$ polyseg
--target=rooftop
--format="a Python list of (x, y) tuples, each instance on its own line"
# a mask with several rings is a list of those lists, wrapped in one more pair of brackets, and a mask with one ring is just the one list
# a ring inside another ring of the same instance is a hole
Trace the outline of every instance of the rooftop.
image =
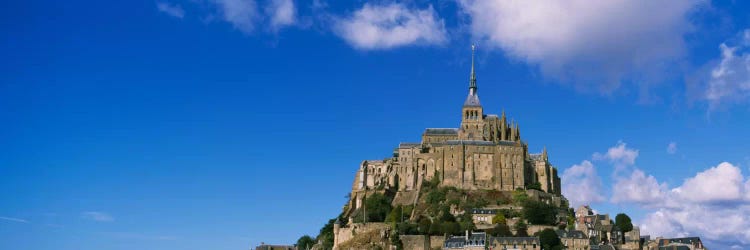
[(472, 209), (472, 214), (496, 214), (497, 212), (496, 210), (488, 209)]
[(496, 242), (503, 245), (514, 244), (539, 244), (539, 238), (537, 237), (492, 237), (490, 241), (491, 243), (492, 244)]
[(495, 142), (491, 141), (473, 140), (448, 140), (444, 142), (443, 143), (443, 144), (448, 145), (471, 145), (492, 146), (499, 145), (512, 146), (517, 146), (519, 142), (505, 141), (501, 141)]
[(478, 96), (476, 95), (469, 95), (466, 100), (464, 104), (464, 106), (468, 106), (477, 107), (482, 105), (479, 102)]
[(458, 129), (456, 128), (427, 128), (424, 133), (428, 135), (457, 135), (458, 133)]
[(568, 238), (585, 239), (586, 237), (582, 231), (576, 230), (564, 231), (566, 230), (556, 230), (557, 235), (561, 238)]
[(399, 143), (399, 148), (412, 148), (416, 147), (421, 146), (421, 143), (401, 142), (403, 143)]

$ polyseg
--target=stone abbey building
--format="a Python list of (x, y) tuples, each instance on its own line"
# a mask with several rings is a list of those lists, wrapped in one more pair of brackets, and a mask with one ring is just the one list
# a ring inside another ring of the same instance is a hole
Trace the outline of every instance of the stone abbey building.
[(518, 124), (510, 123), (504, 112), (499, 116), (485, 113), (479, 100), (477, 82), (474, 67), (474, 54), (472, 50), (472, 62), (468, 93), (460, 114), (460, 126), (456, 128), (428, 128), (422, 133), (421, 142), (401, 142), (393, 152), (393, 157), (383, 160), (367, 160), (362, 162), (355, 176), (349, 206), (350, 211), (361, 206), (362, 198), (369, 192), (385, 189), (397, 191), (393, 204), (410, 204), (415, 201), (419, 188), (423, 182), (438, 178), (440, 186), (452, 186), (460, 189), (512, 191), (518, 189), (526, 189), (530, 184), (539, 185), (542, 191), (560, 196), (560, 180), (556, 168), (549, 162), (546, 150), (538, 154), (529, 154), (528, 145), (523, 141)]

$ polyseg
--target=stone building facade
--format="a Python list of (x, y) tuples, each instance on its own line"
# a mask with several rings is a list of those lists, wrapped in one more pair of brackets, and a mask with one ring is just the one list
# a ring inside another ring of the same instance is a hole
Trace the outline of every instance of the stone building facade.
[(518, 189), (526, 189), (529, 185), (538, 183), (542, 191), (560, 196), (561, 190), (557, 169), (550, 163), (546, 150), (537, 154), (528, 153), (528, 144), (522, 140), (520, 126), (516, 123), (508, 120), (504, 112), (500, 115), (486, 114), (479, 100), (473, 58), (472, 54), (472, 65), (469, 83), (468, 95), (461, 109), (459, 126), (455, 128), (426, 128), (422, 134), (420, 142), (401, 143), (394, 149), (392, 157), (382, 160), (367, 160), (362, 162), (357, 170), (353, 184), (349, 209), (355, 209), (361, 206), (361, 202), (368, 190), (392, 190), (396, 192), (394, 203), (411, 204), (416, 197), (415, 193), (423, 183), (437, 177), (439, 185), (471, 190), (483, 189), (488, 190), (511, 191)]
[(506, 249), (529, 250), (540, 250), (541, 248), (540, 241), (538, 237), (491, 237), (488, 247), (491, 249)]

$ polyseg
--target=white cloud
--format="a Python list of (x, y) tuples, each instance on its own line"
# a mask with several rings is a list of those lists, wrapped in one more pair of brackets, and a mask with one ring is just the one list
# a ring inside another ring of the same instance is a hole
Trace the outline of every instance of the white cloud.
[(673, 142), (670, 142), (668, 145), (666, 150), (668, 154), (675, 154), (677, 151), (677, 143)]
[(286, 26), (294, 25), (296, 21), (296, 8), (294, 2), (291, 0), (272, 0), (265, 8), (266, 15), (270, 17), (270, 26), (271, 30), (276, 31)]
[(743, 176), (739, 168), (727, 162), (723, 162), (718, 165), (696, 174), (695, 176), (687, 179), (680, 186), (668, 191), (665, 184), (660, 184), (651, 176), (646, 177), (644, 173), (634, 173), (634, 183), (639, 182), (644, 186), (639, 189), (632, 189), (631, 192), (649, 192), (654, 198), (652, 202), (641, 202), (649, 199), (621, 199), (620, 202), (633, 202), (652, 210), (641, 222), (642, 233), (654, 236), (676, 237), (691, 236), (699, 236), (708, 241), (725, 244), (736, 244), (750, 247), (750, 219), (750, 179)]
[(237, 29), (244, 33), (249, 34), (254, 30), (256, 24), (255, 22), (260, 18), (258, 14), (256, 2), (253, 0), (212, 0), (217, 6), (221, 15), (223, 20), (230, 23)]
[(682, 186), (672, 190), (672, 192), (678, 195), (683, 199), (688, 201), (702, 203), (734, 201), (740, 200), (744, 198), (744, 188), (743, 177), (740, 169), (727, 162), (723, 162), (717, 166), (702, 172), (698, 173), (695, 177), (687, 179)]
[(181, 19), (183, 18), (185, 13), (184, 12), (183, 8), (179, 5), (177, 4), (173, 4), (175, 5), (165, 2), (157, 2), (156, 5), (158, 10), (167, 14), (173, 17)]
[(28, 223), (28, 221), (24, 219), (10, 217), (6, 217), (0, 216), (0, 220), (10, 221), (14, 222), (23, 223)]
[(620, 170), (624, 169), (625, 167), (634, 165), (635, 161), (639, 154), (639, 150), (628, 148), (626, 143), (619, 141), (615, 146), (608, 149), (607, 153), (603, 154), (599, 153), (594, 153), (592, 159), (595, 160), (607, 160), (611, 163), (615, 165), (616, 174)]
[(726, 103), (737, 103), (746, 102), (750, 96), (750, 28), (740, 35), (742, 42), (739, 42), (737, 46), (730, 46), (723, 42), (719, 47), (721, 51), (721, 59), (711, 69), (704, 97), (709, 103), (710, 108), (714, 109)]
[(84, 218), (100, 222), (110, 222), (114, 221), (114, 217), (107, 213), (101, 212), (90, 211), (88, 212), (84, 212), (80, 215)]
[(569, 200), (572, 207), (576, 207), (593, 203), (604, 201), (603, 190), (601, 179), (597, 174), (593, 164), (589, 161), (585, 160), (579, 164), (574, 165), (564, 171), (561, 178), (563, 195)]
[(667, 237), (700, 236), (704, 241), (725, 242), (744, 245), (750, 248), (750, 231), (746, 231), (750, 226), (750, 207), (744, 205), (730, 208), (726, 207), (686, 204), (679, 208), (661, 208), (656, 211), (651, 213), (644, 218), (641, 228), (643, 234), (657, 235)]
[(614, 186), (613, 187), (613, 193), (611, 201), (615, 203), (629, 202), (636, 203), (648, 206), (660, 204), (664, 198), (667, 189), (667, 185), (663, 183), (659, 184), (655, 177), (650, 175), (646, 176), (644, 172), (638, 169), (635, 169), (628, 178), (618, 177)]
[(444, 44), (447, 40), (447, 34), (443, 19), (439, 18), (431, 5), (425, 9), (410, 9), (403, 4), (395, 3), (384, 5), (365, 3), (363, 7), (348, 17), (334, 18), (334, 32), (345, 40), (353, 47), (364, 50), (386, 49), (410, 45), (435, 45)]
[(544, 74), (565, 82), (572, 82), (580, 89), (610, 93), (618, 89), (623, 81), (634, 80), (642, 87), (648, 78), (657, 78), (667, 68), (682, 60), (686, 50), (683, 36), (693, 29), (688, 17), (703, 1), (698, 0), (688, 1), (615, 0), (607, 1), (574, 0), (570, 1), (505, 1), (459, 0), (460, 7), (471, 19), (470, 29), (473, 35), (484, 43), (485, 47), (501, 48), (508, 55), (539, 67)]

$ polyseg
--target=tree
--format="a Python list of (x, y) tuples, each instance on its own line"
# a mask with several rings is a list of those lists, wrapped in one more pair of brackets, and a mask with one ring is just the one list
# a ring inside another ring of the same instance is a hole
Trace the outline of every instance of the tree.
[(460, 230), (463, 231), (472, 231), (476, 229), (475, 225), (474, 224), (472, 216), (470, 213), (467, 212), (459, 216), (460, 221), (459, 226), (460, 224)]
[(397, 223), (402, 221), (403, 217), (403, 209), (400, 205), (395, 208), (391, 210), (387, 217), (386, 216), (385, 222), (395, 222)]
[(462, 233), (461, 226), (459, 223), (455, 222), (446, 222), (444, 223), (443, 224), (443, 231), (444, 233), (458, 235)]
[(536, 182), (529, 184), (527, 187), (527, 189), (532, 189), (542, 191), (542, 188), (541, 183), (537, 182)]
[(526, 223), (522, 221), (524, 220), (519, 219), (515, 224), (516, 232), (516, 237), (526, 237), (530, 236), (528, 234), (527, 228), (528, 230)]
[[(421, 217), (418, 222), (418, 229), (420, 233), (425, 234), (429, 233), (431, 227), (433, 223), (432, 222), (429, 218), (425, 217)], [(433, 224), (438, 224), (438, 222), (437, 222)]]
[(522, 204), (528, 200), (528, 195), (527, 195), (525, 190), (519, 188), (514, 191), (512, 197), (513, 195), (513, 200), (518, 204)]
[(309, 235), (305, 235), (301, 237), (300, 237), (297, 242), (296, 245), (297, 249), (304, 250), (311, 249), (315, 243), (315, 240), (311, 237)]
[(547, 228), (540, 232), (539, 235), (540, 243), (542, 247), (542, 249), (562, 249), (562, 243), (558, 236), (556, 232), (552, 229)]
[(617, 213), (615, 220), (615, 224), (623, 233), (625, 232), (629, 232), (633, 230), (633, 227), (631, 219), (629, 216), (623, 213), (619, 213), (618, 215)]
[[(456, 221), (455, 217), (450, 213), (450, 208), (447, 206), (442, 206), (441, 208), (439, 220), (441, 222), (452, 222)], [(467, 214), (469, 213), (464, 213)]]
[(384, 222), (388, 214), (391, 210), (391, 202), (389, 198), (382, 194), (378, 193), (374, 193), (365, 199), (365, 207), (367, 222)]
[(615, 220), (615, 226), (621, 230), (622, 234), (622, 242), (624, 242), (624, 236), (626, 232), (629, 232), (633, 230), (633, 227), (632, 222), (629, 216), (623, 213), (620, 213), (616, 215)]
[(492, 224), (506, 224), (506, 220), (505, 216), (501, 213), (497, 213), (492, 219)]
[(556, 216), (556, 208), (552, 205), (547, 204), (542, 202), (538, 202), (529, 200), (523, 203), (523, 216), (530, 224), (545, 225), (554, 225)]
[(508, 225), (503, 223), (504, 224), (498, 224), (493, 228), (487, 230), (487, 234), (497, 237), (509, 237), (513, 236), (513, 235)]
[(322, 248), (325, 249), (332, 249), (333, 247), (334, 240), (333, 225), (334, 224), (336, 219), (334, 218), (335, 219), (330, 219), (320, 230), (319, 234), (316, 239), (316, 240), (321, 242), (322, 244)]
[(574, 230), (575, 226), (575, 217), (570, 215), (568, 215), (567, 218), (567, 227), (569, 231), (572, 230)]
[(396, 224), (394, 223), (395, 226), (393, 228), (390, 233), (390, 239), (389, 239), (392, 246), (395, 246), (396, 250), (401, 250), (403, 249), (403, 245), (400, 239), (398, 224)]
[(567, 199), (561, 199), (560, 206), (560, 208), (563, 208), (567, 210), (571, 210), (573, 209), (569, 207), (569, 203)]
[(435, 188), (437, 189), (432, 189), (427, 193), (426, 198), (426, 203), (431, 204), (431, 205), (438, 204), (446, 199), (446, 190), (443, 188)]
[(412, 235), (419, 234), (418, 227), (418, 225), (410, 222), (403, 222), (401, 223), (397, 223), (398, 234), (401, 235)]

